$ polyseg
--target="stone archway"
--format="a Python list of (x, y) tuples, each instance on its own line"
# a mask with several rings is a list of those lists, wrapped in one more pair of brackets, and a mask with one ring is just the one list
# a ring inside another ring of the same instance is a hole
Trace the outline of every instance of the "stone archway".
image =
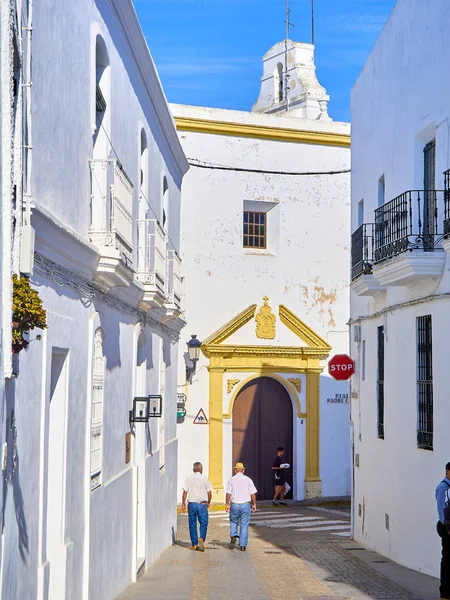
[[(273, 344), (249, 345), (224, 342), (255, 317), (257, 305), (253, 304), (204, 340), (201, 347), (204, 355), (210, 359), (209, 370), (209, 476), (213, 489), (213, 502), (223, 502), (224, 494), (223, 470), (224, 466), (224, 420), (230, 419), (234, 413), (233, 404), (236, 398), (233, 394), (233, 386), (250, 373), (252, 379), (265, 376), (275, 380), (280, 379), (285, 373), (287, 382), (297, 378), (299, 374), (305, 374), (306, 400), (306, 413), (300, 412), (298, 393), (294, 393), (294, 401), (298, 408), (296, 418), (305, 420), (306, 445), (304, 458), (305, 474), (304, 482), (305, 486), (304, 493), (297, 491), (298, 498), (321, 496), (321, 485), (319, 461), (320, 401), (320, 385), (319, 378), (323, 368), (319, 362), (328, 355), (331, 349), (328, 343), (284, 305), (279, 306), (279, 320), (301, 340), (300, 344), (288, 346)], [(256, 319), (256, 336), (264, 339), (272, 339), (270, 331), (261, 331), (261, 323)], [(226, 464), (232, 457), (227, 454)], [(266, 297), (264, 307), (268, 306)]]
[(286, 461), (290, 463), (291, 467), (287, 474), (289, 482), (292, 488), (293, 462), (294, 458), (293, 445), (293, 412), (292, 403), (289, 395), (281, 383), (269, 377), (257, 377), (245, 385), (240, 391), (234, 403), (233, 420), (232, 463), (243, 462), (246, 468), (246, 473), (253, 480), (258, 491), (258, 500), (265, 500), (271, 499), (274, 493), (272, 466), (278, 446), (283, 446), (285, 450)]

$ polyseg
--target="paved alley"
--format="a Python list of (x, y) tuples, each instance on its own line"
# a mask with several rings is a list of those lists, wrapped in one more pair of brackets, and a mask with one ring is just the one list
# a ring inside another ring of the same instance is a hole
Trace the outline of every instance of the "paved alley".
[(230, 598), (256, 600), (284, 600), (288, 598), (307, 600), (431, 600), (438, 597), (438, 583), (436, 579), (408, 570), (364, 548), (350, 539), (350, 512), (348, 507), (323, 507), (294, 505), (286, 508), (261, 507), (253, 517), (248, 550), (244, 553), (236, 549), (232, 552), (228, 548), (228, 516), (223, 512), (211, 511), (206, 553), (190, 551), (186, 515), (179, 515), (177, 544), (168, 549), (140, 580), (119, 596), (117, 600), (189, 600), (193, 599), (226, 600)]

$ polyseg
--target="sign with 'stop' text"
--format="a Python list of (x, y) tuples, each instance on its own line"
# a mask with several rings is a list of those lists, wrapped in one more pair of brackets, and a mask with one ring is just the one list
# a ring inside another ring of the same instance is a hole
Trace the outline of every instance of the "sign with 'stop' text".
[(343, 354), (339, 354), (334, 356), (328, 363), (328, 372), (334, 379), (339, 380), (346, 380), (350, 378), (354, 373), (355, 369), (355, 364), (352, 358), (347, 355)]

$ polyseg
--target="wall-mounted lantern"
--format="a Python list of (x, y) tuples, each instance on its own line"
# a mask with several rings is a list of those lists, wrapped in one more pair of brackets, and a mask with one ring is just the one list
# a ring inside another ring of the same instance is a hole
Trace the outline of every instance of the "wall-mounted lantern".
[(150, 404), (149, 417), (151, 418), (162, 417), (162, 396), (160, 395), (151, 395), (149, 396)]
[(133, 407), (129, 414), (130, 423), (143, 422), (148, 422), (150, 418), (162, 416), (162, 395), (150, 395), (146, 397), (135, 397), (133, 400)]
[(197, 339), (197, 335), (191, 335), (191, 339), (187, 343), (189, 358), (193, 366), (186, 365), (186, 381), (189, 381), (192, 376), (196, 371), (196, 365), (200, 357), (201, 341)]

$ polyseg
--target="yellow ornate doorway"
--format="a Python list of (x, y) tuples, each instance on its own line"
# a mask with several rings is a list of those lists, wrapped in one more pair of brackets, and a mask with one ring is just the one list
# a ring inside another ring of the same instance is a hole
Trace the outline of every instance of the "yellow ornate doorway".
[[(214, 502), (223, 502), (224, 476), (224, 422), (233, 418), (233, 408), (237, 395), (247, 382), (258, 377), (268, 377), (280, 381), (289, 393), (294, 409), (294, 418), (305, 421), (305, 448), (301, 453), (304, 457), (304, 490), (297, 490), (297, 497), (313, 497), (321, 495), (321, 486), (319, 462), (319, 441), (320, 419), (319, 401), (320, 387), (319, 378), (323, 368), (319, 362), (329, 354), (332, 347), (284, 305), (279, 306), (278, 315), (282, 324), (295, 334), (298, 345), (273, 345), (267, 341), (265, 345), (226, 344), (222, 343), (255, 318), (257, 305), (253, 304), (206, 339), (202, 345), (202, 351), (209, 359), (209, 477), (214, 488), (213, 497)], [(271, 340), (275, 320), (265, 296), (264, 304), (257, 316), (255, 336), (260, 339)], [(225, 456), (225, 464), (231, 464), (232, 455)]]

